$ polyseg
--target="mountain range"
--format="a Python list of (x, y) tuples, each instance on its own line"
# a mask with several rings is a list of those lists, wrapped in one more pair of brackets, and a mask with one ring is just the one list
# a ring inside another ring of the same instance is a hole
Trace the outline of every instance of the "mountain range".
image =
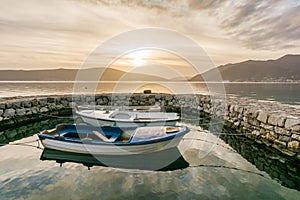
[(89, 69), (85, 69), (80, 71), (80, 77), (77, 77), (79, 70), (75, 69), (64, 69), (42, 70), (0, 70), (0, 81), (72, 81), (76, 80), (87, 81), (99, 81), (99, 77), (100, 73), (103, 73), (100, 80), (103, 81), (116, 81), (120, 80), (129, 81), (165, 81), (166, 79), (156, 76), (138, 73), (127, 73), (124, 71), (119, 70), (110, 68), (104, 69), (106, 68), (91, 68)]
[[(300, 55), (286, 55), (276, 60), (268, 60), (264, 61), (250, 60), (238, 63), (222, 65), (214, 69), (201, 74), (196, 75), (187, 79), (191, 81), (204, 81), (203, 76), (207, 80), (214, 80), (215, 71), (218, 69), (224, 81), (237, 82), (245, 82), (249, 81), (258, 82), (268, 82), (272, 81), (277, 82), (281, 81), (286, 82), (300, 82)], [(42, 70), (0, 70), (0, 81), (72, 81), (76, 80), (91, 81), (98, 81), (100, 72), (102, 72), (101, 81), (116, 81), (120, 80), (131, 81), (165, 81), (169, 79), (158, 76), (150, 75), (143, 73), (129, 73), (120, 70), (109, 68), (108, 69), (102, 68), (92, 68), (90, 69), (85, 69), (80, 71), (81, 78), (77, 77), (78, 69), (64, 69)], [(170, 80), (174, 80), (180, 81), (181, 79), (174, 78)]]
[[(260, 61), (250, 60), (238, 63), (222, 65), (217, 68), (219, 71), (224, 81), (237, 82), (241, 81), (242, 82), (252, 81), (255, 82), (270, 82), (272, 81), (277, 82), (281, 81), (285, 82), (290, 81), (300, 81), (300, 55), (286, 55), (278, 59), (274, 60)], [(194, 81), (204, 81), (203, 76), (208, 80), (213, 80), (216, 68), (200, 75), (196, 75), (189, 80)]]

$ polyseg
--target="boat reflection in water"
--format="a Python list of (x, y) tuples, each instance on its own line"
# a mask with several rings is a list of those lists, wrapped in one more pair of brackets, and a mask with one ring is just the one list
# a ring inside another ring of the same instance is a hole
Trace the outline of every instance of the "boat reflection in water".
[(89, 168), (95, 166), (113, 167), (117, 168), (136, 169), (146, 170), (165, 171), (187, 168), (189, 164), (182, 156), (177, 148), (169, 149), (164, 151), (156, 152), (148, 154), (112, 156), (85, 154), (74, 153), (61, 151), (50, 149), (45, 148), (42, 153), (40, 160), (53, 160), (62, 165), (63, 163), (68, 162), (80, 163)]

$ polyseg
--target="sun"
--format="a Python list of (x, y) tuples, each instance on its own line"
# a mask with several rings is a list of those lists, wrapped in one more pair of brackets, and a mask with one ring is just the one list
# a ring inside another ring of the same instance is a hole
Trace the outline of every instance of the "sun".
[(148, 53), (145, 51), (137, 51), (133, 52), (128, 55), (131, 61), (134, 66), (142, 66), (146, 64), (146, 60), (144, 60), (148, 57)]

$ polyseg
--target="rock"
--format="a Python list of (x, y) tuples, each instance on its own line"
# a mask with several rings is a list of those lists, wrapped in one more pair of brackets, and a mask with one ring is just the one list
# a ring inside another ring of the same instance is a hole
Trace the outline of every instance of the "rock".
[(281, 136), (283, 135), (279, 136), (279, 138), (278, 138), (280, 141), (287, 142), (291, 141), (291, 138), (287, 136)]
[(261, 127), (267, 130), (274, 130), (274, 127), (271, 125), (269, 125), (262, 123), (261, 122), (260, 127)]
[(299, 141), (290, 141), (292, 142), (288, 142), (288, 148), (292, 148), (297, 149), (299, 148)]
[(70, 108), (74, 108), (77, 104), (74, 102), (70, 102), (69, 105)]
[(268, 115), (266, 112), (262, 111), (260, 111), (257, 117), (257, 120), (264, 123), (267, 123)]
[(37, 99), (33, 99), (31, 102), (32, 106), (38, 106), (39, 104), (38, 100)]
[(277, 144), (278, 144), (282, 146), (286, 147), (286, 142), (281, 141), (276, 139), (274, 142)]
[(276, 134), (274, 132), (270, 132), (266, 134), (265, 137), (267, 140), (274, 141), (276, 140)]
[(220, 110), (217, 110), (215, 114), (218, 118), (219, 117), (223, 115), (225, 114)]
[(15, 110), (11, 108), (7, 109), (6, 109), (3, 115), (3, 117), (8, 118), (13, 117), (15, 114)]
[(234, 110), (234, 105), (229, 105), (228, 108), (229, 108), (229, 112), (232, 113)]
[(62, 100), (61, 103), (64, 107), (68, 107), (69, 103), (68, 101), (64, 100)]
[(73, 101), (72, 100), (72, 96), (67, 96), (66, 98), (65, 96), (65, 100), (69, 102)]
[(3, 117), (0, 117), (0, 121), (4, 120), (3, 119)]
[(297, 154), (296, 153), (288, 150), (286, 149), (280, 149), (281, 153), (283, 153), (283, 154), (288, 156), (293, 157)]
[(3, 110), (1, 108), (0, 111), (0, 117), (3, 113)]
[(6, 108), (6, 104), (4, 103), (0, 103), (0, 109), (5, 109)]
[(300, 141), (300, 135), (298, 134), (292, 134), (291, 138), (295, 139), (299, 141)]
[(291, 134), (292, 133), (286, 130), (286, 129), (275, 126), (274, 129), (275, 133), (279, 133), (278, 134), (290, 136)]
[(19, 109), (16, 109), (16, 114), (17, 116), (21, 116), (25, 115), (25, 109), (23, 108)]
[(43, 99), (39, 99), (39, 104), (41, 107), (46, 105), (47, 103), (47, 99), (45, 98)]
[(30, 109), (33, 114), (34, 114), (38, 112), (39, 112), (38, 107), (33, 107)]
[(55, 110), (57, 107), (58, 106), (54, 103), (49, 103), (48, 105), (48, 109), (51, 110)]
[(259, 136), (260, 135), (260, 131), (256, 130), (255, 130), (250, 133), (253, 135)]
[(44, 107), (42, 107), (41, 109), (40, 107), (40, 112), (48, 112), (49, 111), (48, 108)]
[(260, 122), (257, 120), (253, 119), (249, 119), (248, 122), (250, 124), (256, 127), (259, 127), (260, 126)]
[(65, 107), (61, 104), (57, 104), (56, 107), (56, 109), (61, 109)]
[(6, 105), (6, 109), (12, 108), (12, 103), (11, 102), (7, 102)]
[(15, 102), (12, 103), (12, 108), (17, 109), (17, 108), (21, 108), (21, 102), (19, 101)]
[(31, 108), (25, 108), (25, 115), (31, 115), (32, 113)]
[(296, 125), (292, 127), (291, 130), (294, 131), (300, 131), (300, 125)]
[(291, 118), (287, 118), (285, 122), (285, 126), (284, 127), (288, 129), (292, 128), (292, 127), (300, 124), (300, 122), (299, 118), (293, 117), (294, 118), (289, 117)]
[(22, 101), (21, 104), (22, 107), (26, 108), (30, 108), (32, 106), (31, 101)]
[(268, 119), (268, 124), (269, 124), (282, 127), (284, 126), (284, 123), (285, 117), (281, 116), (277, 113), (274, 113), (270, 115)]
[(248, 111), (248, 114), (254, 118), (257, 118), (260, 111), (259, 109), (259, 111), (254, 108), (250, 108)]
[(48, 97), (47, 99), (47, 103), (55, 103), (55, 98), (52, 97)]

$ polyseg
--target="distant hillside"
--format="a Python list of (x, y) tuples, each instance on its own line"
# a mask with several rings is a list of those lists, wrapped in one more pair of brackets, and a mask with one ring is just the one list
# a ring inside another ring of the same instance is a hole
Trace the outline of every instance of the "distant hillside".
[[(250, 81), (260, 82), (267, 81), (300, 81), (300, 55), (287, 55), (275, 60), (259, 61), (255, 61), (251, 60), (239, 63), (233, 64), (228, 64), (220, 66), (218, 68), (224, 80), (232, 81), (243, 81), (241, 82)], [(201, 74), (196, 76), (189, 80), (196, 81), (203, 81)], [(208, 77), (213, 77), (213, 70), (203, 73), (203, 76)]]
[[(53, 70), (27, 70), (29, 71), (21, 70), (0, 70), (0, 81), (74, 81), (76, 78), (78, 70), (74, 69), (55, 69)], [(167, 80), (160, 77), (144, 74), (131, 73), (127, 73), (123, 71), (118, 70), (109, 68), (108, 69), (100, 68), (91, 68), (93, 69), (88, 69), (80, 71), (80, 77), (84, 77), (80, 80), (89, 81), (99, 81), (99, 72), (103, 72), (101, 79), (103, 81), (116, 81), (120, 80), (133, 81), (162, 81)]]

